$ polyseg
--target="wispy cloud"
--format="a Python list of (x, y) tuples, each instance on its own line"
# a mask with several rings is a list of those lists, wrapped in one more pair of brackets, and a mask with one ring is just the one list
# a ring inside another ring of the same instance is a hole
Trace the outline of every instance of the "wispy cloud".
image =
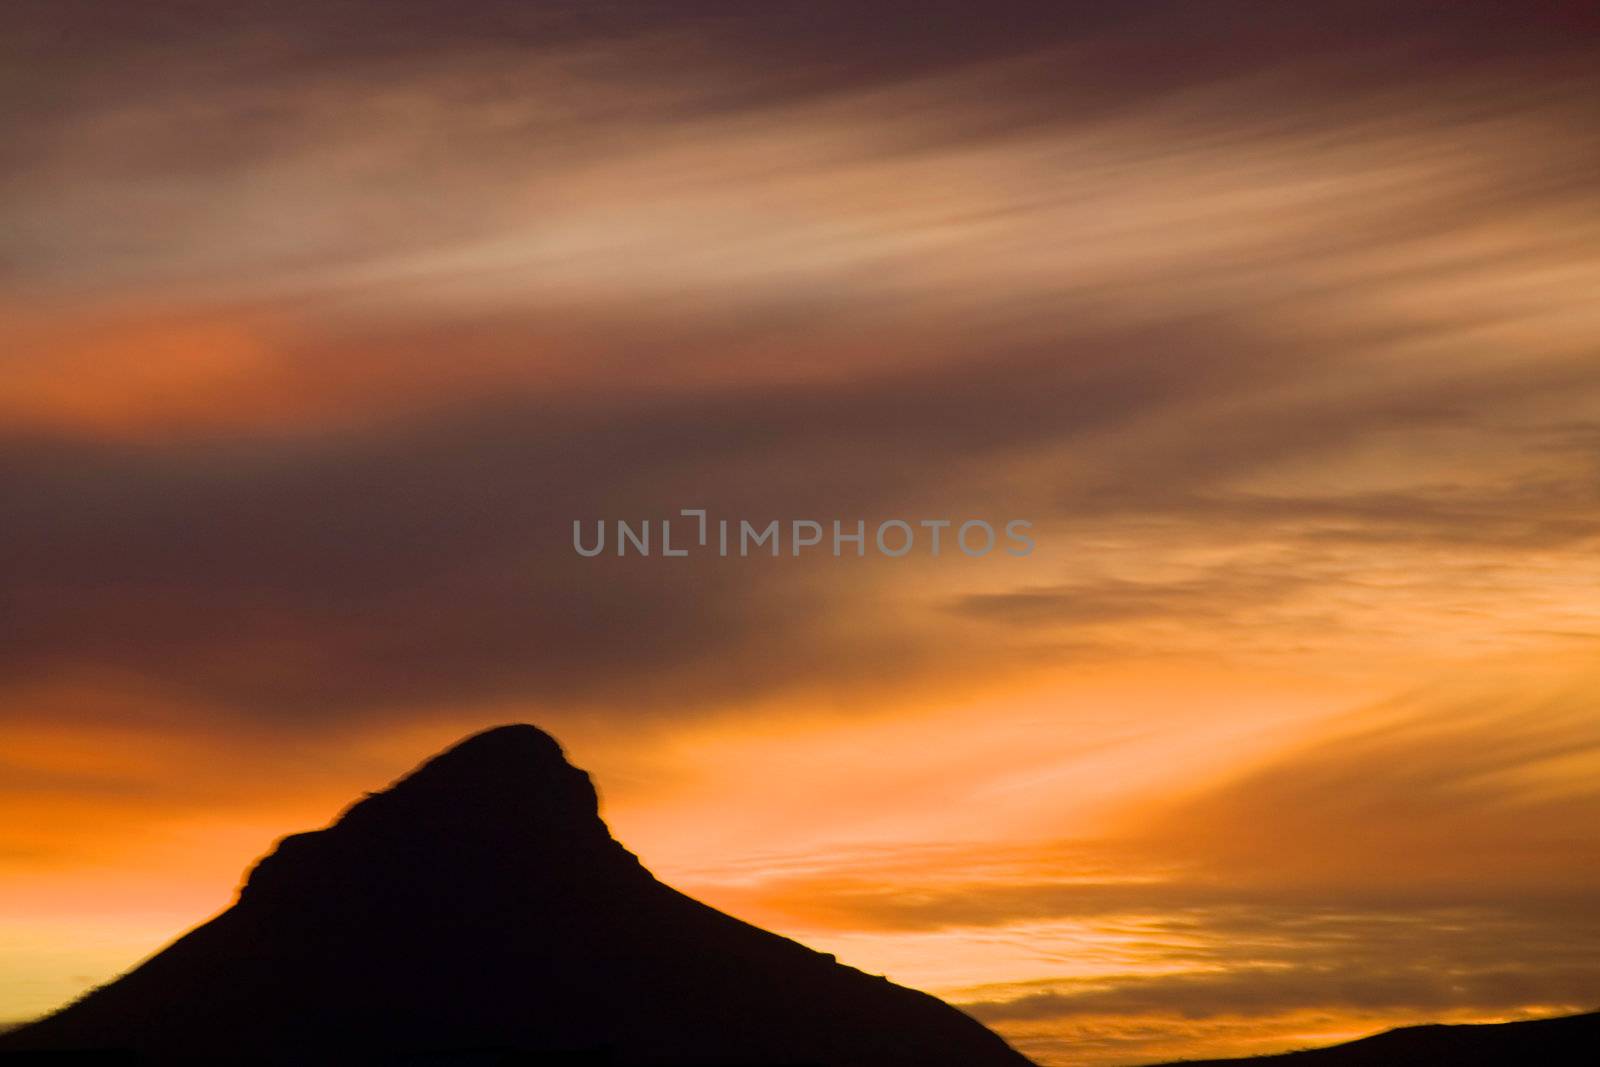
[[(185, 826), (238, 846), (305, 820), (487, 716), (537, 718), (572, 730), (636, 813), (669, 810), (683, 779), (785, 794), (725, 817), (748, 843), (769, 817), (802, 856), (759, 877), (701, 879), (727, 905), (873, 952), (959, 931), (995, 950), (967, 976), (934, 975), (1058, 1058), (1067, 1039), (1125, 1060), (1162, 1045), (1155, 1029), (1246, 1048), (1243, 1014), (1275, 1015), (1300, 1035), (1434, 1011), (1506, 1012), (1574, 1002), (1587, 978), (1561, 951), (1593, 931), (1593, 684), (1537, 695), (1600, 635), (1598, 467), (1593, 17), (1565, 4), (1078, 4), (775, 3), (443, 4), (230, 3), (214, 9), (58, 1), (19, 6), (8, 35), (0, 216), (0, 586), (0, 712), (4, 864), (34, 873)], [(1034, 519), (1040, 548), (1028, 560), (576, 560), (572, 519), (665, 517), (695, 505), (750, 519), (997, 516)], [(1531, 676), (1369, 710), (1324, 734), (1310, 711), (1508, 655), (1530, 658)], [(667, 867), (706, 859), (698, 830), (640, 821)], [(817, 804), (802, 783), (817, 765), (851, 769), (841, 805)], [(1025, 946), (1040, 937), (1096, 974), (1038, 969)], [(1072, 780), (1097, 804), (1135, 805), (1124, 824), (1089, 818)], [(1501, 931), (1499, 960), (1471, 926)], [(702, 742), (728, 766), (682, 756)]]

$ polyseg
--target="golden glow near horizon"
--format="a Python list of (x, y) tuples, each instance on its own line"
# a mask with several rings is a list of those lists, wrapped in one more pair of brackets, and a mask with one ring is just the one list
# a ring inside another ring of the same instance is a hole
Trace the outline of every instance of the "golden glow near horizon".
[[(765, 84), (702, 27), (550, 44), (532, 53), (483, 45), (233, 75), (198, 58), (139, 52), (90, 70), (60, 129), (36, 133), (4, 209), (19, 267), (0, 311), (0, 516), (9, 636), (0, 649), (0, 1019), (41, 1013), (113, 975), (226, 904), (249, 861), (471, 730), (517, 719), (545, 726), (596, 779), (614, 832), (666, 881), (742, 917), (963, 1005), (1044, 1065), (1106, 1065), (1281, 1050), (1414, 1022), (1504, 1019), (1590, 1008), (1599, 1000), (1600, 649), (1600, 219), (1592, 203), (1594, 66), (1557, 54), (1433, 66), (1428, 51), (1369, 81), (1359, 48), (1192, 73), (1164, 92), (1122, 83), (1117, 31), (832, 85)], [(1031, 518), (1040, 547), (1025, 559), (579, 560), (567, 540), (572, 519), (669, 517), (696, 505), (749, 518)], [(1114, 108), (1072, 79), (1096, 70), (1126, 97)]]

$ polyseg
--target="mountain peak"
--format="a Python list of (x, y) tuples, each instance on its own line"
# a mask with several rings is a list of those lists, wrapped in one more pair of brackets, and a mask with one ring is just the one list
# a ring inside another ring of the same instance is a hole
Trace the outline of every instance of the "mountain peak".
[(470, 892), (479, 896), (523, 895), (551, 885), (592, 877), (614, 877), (619, 869), (642, 875), (637, 859), (613, 839), (599, 814), (598, 795), (587, 773), (569, 763), (556, 739), (532, 725), (515, 724), (496, 727), (471, 736), (430, 759), (383, 790), (359, 799), (327, 829), (288, 836), (250, 872), (240, 902), (260, 903), (264, 897), (302, 906), (331, 883), (380, 889), (394, 879), (405, 879), (413, 894), (440, 903)]
[(540, 816), (598, 819), (598, 798), (588, 775), (568, 762), (560, 745), (550, 735), (530, 724), (512, 724), (495, 727), (471, 736), (423, 763), (385, 791), (355, 805), (345, 816), (346, 821), (378, 798), (421, 800), (448, 808), (465, 806), (486, 817), (496, 814), (490, 809), (476, 807), (483, 804), (505, 804), (500, 818)]
[(533, 725), (525, 723), (514, 723), (491, 727), (469, 736), (425, 762), (423, 768), (461, 765), (488, 770), (552, 764), (570, 766), (560, 745), (551, 735)]

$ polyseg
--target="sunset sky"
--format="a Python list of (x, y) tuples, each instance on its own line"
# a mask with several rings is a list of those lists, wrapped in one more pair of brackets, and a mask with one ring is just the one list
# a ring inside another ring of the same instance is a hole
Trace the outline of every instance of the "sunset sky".
[[(148, 3), (12, 0), (0, 70), (0, 1020), (29, 1018), (105, 981), (229, 902), (244, 870), (282, 834), (315, 827), (465, 733), (506, 721), (540, 724), (596, 779), (612, 830), (664, 880), (737, 915), (964, 1006), (1043, 1065), (1109, 1065), (1320, 1044), (1402, 1023), (1507, 1019), (1600, 1007), (1600, 15), (1581, 3), (780, 0)], [(578, 557), (572, 521), (664, 519), (693, 506), (748, 520), (1030, 519), (1038, 548), (1029, 556)]]

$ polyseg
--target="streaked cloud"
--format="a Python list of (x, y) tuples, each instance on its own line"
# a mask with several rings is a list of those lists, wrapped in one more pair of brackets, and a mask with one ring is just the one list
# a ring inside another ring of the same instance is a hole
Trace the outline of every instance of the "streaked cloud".
[[(0, 931), (91, 914), (87, 885), (117, 875), (148, 920), (84, 920), (112, 950), (28, 948), (34, 1007), (161, 936), (173, 913), (219, 905), (248, 856), (466, 729), (515, 718), (552, 724), (596, 772), (647, 860), (728, 907), (965, 1000), (1049, 1061), (1262, 1050), (1424, 1017), (1488, 1017), (1580, 1006), (1593, 934), (1595, 684), (1572, 673), (1600, 636), (1600, 466), (1592, 17), (1563, 4), (1050, 4), (390, 3), (372, 20), (362, 4), (105, 5), (58, 0), (18, 7), (10, 34), (0, 224), (0, 614), (0, 864), (14, 888)], [(1041, 546), (1028, 560), (576, 560), (567, 541), (573, 518), (658, 518), (692, 506), (764, 518), (1029, 517)]]

